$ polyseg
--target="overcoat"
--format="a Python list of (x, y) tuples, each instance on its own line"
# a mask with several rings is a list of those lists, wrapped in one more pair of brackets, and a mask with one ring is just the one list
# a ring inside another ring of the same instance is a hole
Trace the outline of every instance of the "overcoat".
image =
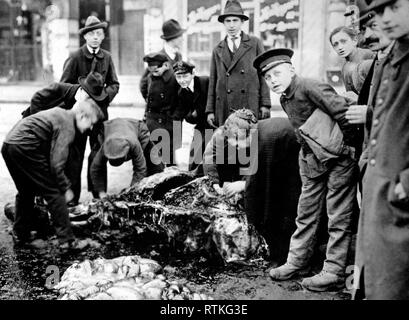
[(232, 56), (225, 38), (215, 48), (212, 53), (210, 71), (209, 89), (206, 110), (206, 114), (214, 113), (216, 126), (223, 125), (228, 116), (234, 111), (242, 108), (246, 108), (252, 110), (258, 118), (261, 106), (271, 108), (270, 92), (265, 81), (253, 66), (253, 60), (265, 50), (262, 43), (258, 38), (242, 33), (241, 42), (237, 52)]
[(382, 71), (374, 76), (375, 104), (373, 110), (373, 116), (368, 148), (368, 164), (363, 183), (363, 200), (358, 235), (356, 261), (357, 269), (355, 270), (356, 280), (355, 285), (360, 285), (368, 299), (409, 299), (409, 197), (399, 200), (393, 191), (398, 182), (402, 183), (406, 194), (409, 194), (409, 78), (409, 39), (400, 39), (395, 44), (390, 54), (382, 63)]

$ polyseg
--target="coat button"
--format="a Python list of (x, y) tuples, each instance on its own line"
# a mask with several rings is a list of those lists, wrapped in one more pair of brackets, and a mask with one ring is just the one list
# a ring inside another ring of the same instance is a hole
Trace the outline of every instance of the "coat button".
[(373, 166), (377, 165), (376, 164), (376, 160), (375, 159), (371, 159), (370, 161), (370, 165)]
[(226, 77), (229, 77), (230, 75), (230, 73), (226, 73)]
[(159, 125), (160, 124), (162, 124), (162, 119), (160, 117), (158, 120)]
[(380, 105), (385, 101), (381, 98), (379, 99), (378, 99), (377, 103), (378, 101), (378, 105)]
[(226, 91), (228, 92), (227, 93), (229, 94), (233, 91), (230, 89)]
[(372, 146), (376, 146), (377, 142), (376, 138), (375, 140), (374, 138), (372, 141), (371, 139), (371, 144)]
[(246, 72), (243, 70), (241, 70), (241, 74), (244, 74)]
[(245, 93), (245, 89), (243, 89), (242, 88), (241, 93)]
[(373, 123), (374, 126), (378, 126), (380, 121), (377, 119), (375, 119)]

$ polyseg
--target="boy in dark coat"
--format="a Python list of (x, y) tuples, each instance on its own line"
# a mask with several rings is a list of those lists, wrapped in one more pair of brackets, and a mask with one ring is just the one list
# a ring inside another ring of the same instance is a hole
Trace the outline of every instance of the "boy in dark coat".
[[(108, 95), (107, 106), (114, 98), (118, 92), (119, 88), (119, 84), (112, 58), (110, 53), (100, 47), (105, 37), (104, 31), (107, 27), (107, 22), (101, 22), (96, 16), (89, 16), (86, 21), (85, 27), (79, 30), (79, 34), (85, 38), (86, 42), (82, 47), (70, 55), (64, 64), (63, 73), (60, 82), (76, 84), (79, 78), (86, 76), (91, 72), (95, 71), (101, 74), (106, 91)], [(78, 175), (76, 178), (76, 184), (74, 188), (75, 197), (72, 204), (77, 204), (80, 197), (81, 187), (81, 175), (83, 158), (85, 152), (87, 137), (85, 136), (80, 140), (76, 141), (74, 150), (77, 158), (82, 159), (80, 163), (80, 167), (76, 169)], [(100, 146), (98, 143), (98, 134), (102, 129), (101, 125), (97, 125), (90, 133), (90, 145), (91, 151), (88, 160), (88, 190), (94, 193), (89, 171), (89, 167), (92, 160)], [(106, 111), (104, 120), (108, 119), (108, 114)]]
[(76, 247), (79, 243), (73, 243), (74, 237), (69, 220), (67, 204), (74, 196), (71, 187), (71, 183), (63, 171), (68, 159), (69, 147), (73, 143), (76, 133), (83, 134), (104, 117), (102, 112), (93, 100), (88, 99), (74, 105), (70, 111), (58, 107), (38, 113), (20, 120), (7, 135), (2, 148), (2, 155), (18, 190), (18, 194), (16, 198), (16, 214), (13, 228), (16, 242), (23, 244), (30, 241), (31, 221), (33, 217), (34, 196), (41, 196), (46, 200), (57, 236), (62, 247)]
[[(273, 49), (262, 54), (254, 61), (254, 65), (264, 77), (271, 90), (281, 95), (280, 102), (296, 132), (297, 138), (301, 145), (299, 160), (300, 171), (302, 182), (302, 191), (299, 202), (296, 222), (297, 228), (291, 239), (287, 263), (279, 267), (270, 270), (270, 277), (275, 280), (286, 280), (300, 274), (309, 268), (309, 264), (318, 238), (319, 222), (325, 213), (328, 217), (328, 226), (329, 240), (327, 246), (326, 258), (321, 272), (313, 277), (305, 278), (302, 282), (303, 287), (316, 291), (324, 291), (344, 287), (344, 282), (348, 254), (352, 236), (351, 221), (354, 209), (357, 186), (357, 169), (353, 145), (355, 137), (355, 132), (345, 117), (348, 106), (346, 99), (338, 95), (333, 88), (326, 84), (309, 79), (305, 79), (297, 76), (291, 63), (293, 51), (289, 49)], [(309, 118), (317, 108), (330, 117), (342, 129), (344, 147), (341, 154), (337, 157), (326, 161), (319, 161), (317, 151), (313, 151), (306, 141), (301, 135), (299, 129)]]
[(97, 153), (91, 166), (91, 176), (95, 190), (100, 198), (106, 197), (107, 188), (106, 173), (105, 171), (107, 161), (113, 166), (120, 166), (125, 162), (131, 160), (133, 164), (133, 174), (131, 186), (136, 184), (145, 177), (163, 171), (163, 165), (159, 153), (152, 149), (153, 145), (150, 139), (150, 133), (145, 123), (139, 120), (124, 118), (118, 118), (104, 122), (104, 133), (100, 136), (101, 142), (101, 148)]
[(178, 95), (179, 85), (176, 80), (173, 70), (166, 56), (159, 52), (149, 54), (144, 57), (144, 61), (148, 63), (149, 73), (146, 84), (141, 82), (140, 87), (141, 93), (147, 103), (145, 113), (146, 123), (151, 135), (151, 140), (155, 143), (159, 143), (158, 138), (162, 137), (161, 143), (162, 145), (162, 156), (163, 160), (166, 165), (177, 165), (174, 156), (175, 150), (181, 147), (183, 110), (179, 104), (178, 99)]
[(206, 112), (208, 115), (208, 121), (211, 126), (216, 128), (223, 125), (228, 116), (235, 110), (242, 108), (251, 109), (258, 119), (264, 119), (270, 117), (271, 102), (269, 89), (263, 79), (257, 74), (257, 70), (251, 65), (256, 56), (265, 51), (261, 40), (253, 36), (248, 35), (241, 30), (244, 22), (249, 19), (244, 13), (239, 2), (235, 0), (228, 0), (223, 14), (219, 16), (218, 21), (224, 24), (227, 34), (226, 38), (217, 45), (213, 51), (211, 59), (209, 88)]
[(189, 170), (194, 170), (202, 161), (205, 148), (211, 137), (210, 133), (206, 138), (206, 129), (211, 129), (207, 122), (205, 111), (207, 99), (209, 81), (209, 77), (205, 76), (195, 76), (193, 72), (195, 66), (187, 62), (181, 61), (173, 65), (173, 69), (175, 74), (176, 79), (181, 87), (178, 93), (180, 106), (184, 111), (184, 119), (188, 122), (195, 125), (193, 138), (190, 149)]

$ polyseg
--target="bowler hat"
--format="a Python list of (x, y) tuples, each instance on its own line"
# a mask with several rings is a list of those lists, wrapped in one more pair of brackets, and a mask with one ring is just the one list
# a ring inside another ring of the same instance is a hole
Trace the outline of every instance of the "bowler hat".
[(86, 21), (85, 23), (85, 27), (79, 30), (79, 34), (82, 36), (86, 34), (86, 33), (96, 29), (101, 29), (99, 28), (106, 29), (107, 27), (107, 22), (101, 22), (97, 17), (93, 16), (89, 16)]
[(148, 63), (148, 65), (161, 65), (165, 62), (169, 60), (168, 59), (166, 55), (160, 52), (153, 52), (155, 53), (150, 53), (144, 56), (143, 61)]
[(368, 0), (357, 0), (356, 4), (359, 10), (359, 17), (358, 21), (361, 26), (367, 22), (374, 17), (376, 13), (374, 11), (370, 10), (368, 10)]
[(104, 80), (101, 74), (97, 72), (93, 71), (95, 72), (90, 72), (86, 77), (84, 76), (78, 78), (78, 81), (81, 86), (89, 95), (92, 99), (98, 102), (104, 101), (108, 96), (108, 94), (105, 89), (104, 84)]
[(175, 74), (177, 74), (192, 73), (192, 72), (195, 67), (194, 65), (189, 63), (190, 62), (182, 61), (177, 61), (173, 66), (173, 70)]
[(231, 16), (235, 16), (239, 17), (244, 20), (249, 20), (249, 17), (245, 15), (243, 10), (238, 0), (228, 0), (225, 5), (224, 12), (218, 17), (218, 21), (222, 23), (223, 23), (226, 17)]
[(286, 48), (280, 48), (276, 49), (272, 49), (265, 52), (256, 57), (252, 65), (256, 68), (258, 72), (263, 74), (272, 68), (280, 64), (285, 63), (291, 63), (291, 59), (294, 53), (293, 50)]
[(392, 4), (396, 2), (398, 0), (365, 0), (367, 5), (368, 5), (368, 11), (372, 10), (376, 12), (380, 10), (386, 6)]
[(130, 149), (129, 142), (125, 139), (118, 136), (114, 137), (111, 137), (106, 139), (103, 145), (105, 158), (106, 157), (112, 166), (118, 166), (122, 164), (126, 159)]
[(162, 24), (162, 29), (163, 35), (161, 35), (161, 38), (167, 41), (170, 40), (177, 38), (183, 34), (186, 30), (187, 29), (182, 29), (180, 25), (177, 20), (171, 19), (166, 21)]

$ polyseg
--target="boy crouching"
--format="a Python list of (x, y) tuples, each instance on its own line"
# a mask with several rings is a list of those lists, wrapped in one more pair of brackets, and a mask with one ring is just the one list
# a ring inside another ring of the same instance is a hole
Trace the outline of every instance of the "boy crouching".
[(86, 100), (75, 104), (71, 110), (67, 110), (57, 107), (30, 116), (19, 121), (7, 135), (2, 148), (2, 154), (8, 169), (18, 191), (15, 204), (16, 214), (13, 229), (16, 242), (20, 244), (28, 243), (30, 238), (30, 221), (33, 215), (34, 197), (41, 196), (46, 200), (53, 224), (61, 247), (75, 249), (78, 244), (75, 240), (69, 219), (67, 203), (74, 197), (71, 184), (64, 172), (69, 152), (69, 147), (73, 142), (77, 131), (82, 134), (91, 129), (99, 121), (103, 119), (103, 113), (96, 103), (90, 99)]

